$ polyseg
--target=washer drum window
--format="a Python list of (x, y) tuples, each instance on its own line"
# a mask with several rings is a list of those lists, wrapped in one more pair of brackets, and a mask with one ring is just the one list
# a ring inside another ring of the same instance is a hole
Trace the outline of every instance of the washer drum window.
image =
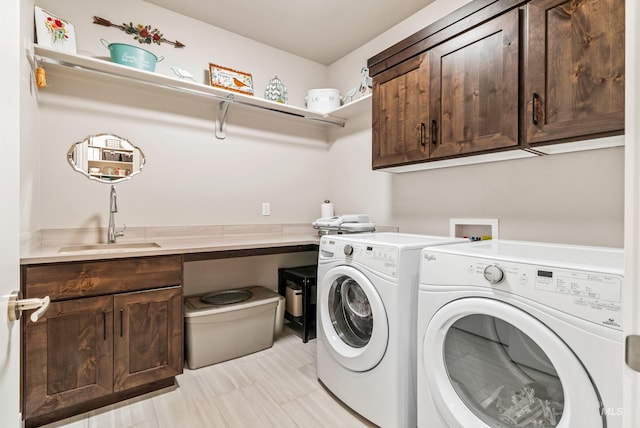
[(333, 358), (347, 369), (360, 372), (369, 370), (376, 366), (384, 357), (389, 339), (389, 328), (386, 311), (380, 295), (373, 282), (361, 271), (350, 266), (341, 265), (328, 270), (319, 280), (317, 299), (318, 310), (319, 338)]
[(329, 313), (333, 327), (341, 339), (350, 346), (357, 348), (361, 348), (367, 345), (371, 337), (373, 326), (373, 320), (371, 307), (368, 299), (364, 291), (357, 282), (350, 278), (345, 276), (341, 276), (335, 280), (329, 293)]

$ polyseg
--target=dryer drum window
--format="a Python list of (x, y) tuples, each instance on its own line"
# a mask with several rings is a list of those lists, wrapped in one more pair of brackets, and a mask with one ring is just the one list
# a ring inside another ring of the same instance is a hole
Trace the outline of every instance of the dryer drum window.
[(506, 321), (487, 315), (475, 314), (458, 319), (447, 332), (444, 347), (444, 357), (448, 375), (456, 392), (468, 408), (480, 419), (489, 426), (500, 427), (536, 428), (540, 427), (549, 428), (556, 427), (562, 416), (564, 404), (564, 397), (562, 385), (556, 371), (544, 351), (526, 334)]
[(348, 345), (355, 348), (361, 348), (367, 345), (370, 341), (373, 329), (373, 319), (371, 306), (364, 290), (356, 281), (349, 277), (345, 276), (341, 276), (333, 282), (329, 295), (329, 312), (332, 324), (339, 337)]

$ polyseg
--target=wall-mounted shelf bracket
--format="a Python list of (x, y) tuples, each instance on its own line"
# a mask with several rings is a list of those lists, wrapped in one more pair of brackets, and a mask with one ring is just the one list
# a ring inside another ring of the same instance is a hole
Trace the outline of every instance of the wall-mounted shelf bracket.
[(219, 107), (218, 117), (216, 117), (215, 130), (215, 134), (216, 138), (221, 139), (226, 139), (226, 132), (224, 128), (225, 123), (230, 105), (233, 101), (233, 95), (229, 95), (229, 100), (220, 102)]

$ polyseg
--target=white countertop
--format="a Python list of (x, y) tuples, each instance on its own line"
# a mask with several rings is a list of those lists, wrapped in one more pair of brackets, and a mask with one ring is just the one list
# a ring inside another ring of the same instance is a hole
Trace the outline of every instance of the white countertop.
[[(91, 250), (71, 251), (60, 251), (66, 247), (83, 245), (104, 244), (105, 231), (97, 229), (63, 229), (39, 231), (23, 238), (21, 265), (76, 261), (181, 254), (187, 254), (268, 248), (311, 245), (319, 243), (319, 234), (310, 225), (288, 224), (286, 225), (248, 225), (136, 228), (127, 229), (125, 236), (118, 239), (116, 246)], [(117, 244), (143, 244), (156, 243), (159, 247), (117, 248)]]

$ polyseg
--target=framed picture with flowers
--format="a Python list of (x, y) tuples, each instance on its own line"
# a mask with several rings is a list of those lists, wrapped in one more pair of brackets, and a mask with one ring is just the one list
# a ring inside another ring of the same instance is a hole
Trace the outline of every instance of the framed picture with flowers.
[(251, 74), (210, 63), (209, 68), (210, 85), (232, 91), (242, 93), (248, 95), (253, 95), (253, 83)]
[(76, 53), (76, 41), (74, 27), (67, 21), (60, 18), (35, 5), (35, 22), (37, 42), (39, 45), (70, 53)]

